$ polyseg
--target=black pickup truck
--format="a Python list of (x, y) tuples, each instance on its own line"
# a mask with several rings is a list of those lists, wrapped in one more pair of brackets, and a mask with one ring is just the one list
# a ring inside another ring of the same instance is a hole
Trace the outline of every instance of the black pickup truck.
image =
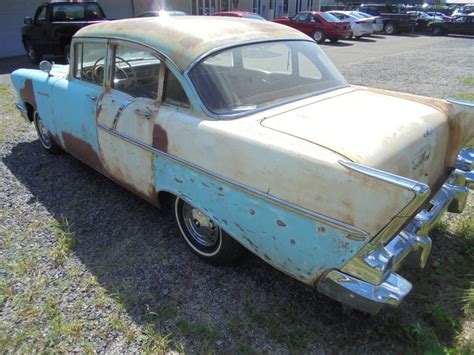
[(413, 32), (417, 23), (416, 20), (417, 20), (416, 15), (405, 14), (401, 13), (397, 13), (395, 9), (391, 6), (386, 4), (363, 4), (356, 10), (370, 14), (374, 16), (380, 16), (384, 22), (384, 26), (383, 30), (385, 34), (389, 35), (393, 35), (402, 32), (406, 32), (410, 33)]
[(29, 59), (33, 63), (39, 63), (45, 54), (56, 55), (63, 55), (69, 61), (69, 50), (72, 37), (79, 29), (85, 26), (106, 20), (105, 15), (99, 4), (95, 2), (80, 2), (76, 3), (66, 2), (56, 2), (39, 5), (33, 18), (27, 16), (24, 20), (25, 25), (22, 29), (22, 41)]

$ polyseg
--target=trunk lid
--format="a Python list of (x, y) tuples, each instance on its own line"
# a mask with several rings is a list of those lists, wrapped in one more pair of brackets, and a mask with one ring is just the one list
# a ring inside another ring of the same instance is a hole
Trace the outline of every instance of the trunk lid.
[(431, 187), (437, 187), (443, 182), (454, 162), (458, 151), (473, 133), (472, 128), (473, 117), (470, 117), (470, 133), (460, 134), (453, 134), (453, 125), (448, 116), (452, 105), (442, 100), (431, 99), (379, 90), (371, 91), (361, 88), (357, 88), (347, 93), (327, 98), (265, 118), (261, 123), (264, 127), (288, 134), (327, 148), (341, 155), (341, 159), (345, 159), (426, 183)]

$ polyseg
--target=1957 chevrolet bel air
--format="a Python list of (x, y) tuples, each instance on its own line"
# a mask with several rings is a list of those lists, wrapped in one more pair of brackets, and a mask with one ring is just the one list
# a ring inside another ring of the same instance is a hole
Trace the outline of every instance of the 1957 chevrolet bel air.
[(73, 38), (70, 66), (61, 66), (43, 62), (40, 70), (19, 69), (11, 75), (20, 99), (18, 106), (26, 118), (34, 123), (42, 146), (52, 154), (64, 150), (157, 206), (171, 203), (179, 231), (193, 251), (205, 260), (219, 264), (235, 261), (247, 249), (281, 271), (352, 307), (374, 313), (384, 305), (397, 306), (411, 290), (411, 284), (396, 272), (408, 258), (425, 267), (432, 243), (427, 233), (445, 211), (460, 213), (466, 204), (469, 186), (473, 184), (474, 152), (460, 149), (474, 136), (474, 106), (466, 102), (442, 100), (349, 85), (313, 40), (296, 30), (270, 22), (213, 17), (187, 17), (183, 18), (150, 18), (123, 20), (93, 25), (79, 31)]

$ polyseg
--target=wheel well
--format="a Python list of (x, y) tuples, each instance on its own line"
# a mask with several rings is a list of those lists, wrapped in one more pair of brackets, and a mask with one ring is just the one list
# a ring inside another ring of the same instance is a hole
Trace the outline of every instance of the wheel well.
[(175, 197), (176, 196), (167, 191), (161, 191), (159, 192), (158, 193), (158, 201), (161, 209), (166, 210), (171, 210), (173, 201), (174, 201)]
[(32, 121), (33, 123), (34, 115), (34, 108), (31, 104), (27, 103), (25, 103), (25, 106), (27, 110), (27, 116), (31, 123)]

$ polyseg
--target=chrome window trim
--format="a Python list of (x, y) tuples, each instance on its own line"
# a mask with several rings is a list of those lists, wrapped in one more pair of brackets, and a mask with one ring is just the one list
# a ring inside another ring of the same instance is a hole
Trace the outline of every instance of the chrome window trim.
[(126, 141), (153, 153), (157, 155), (163, 156), (180, 164), (211, 177), (221, 181), (227, 184), (279, 205), (285, 208), (293, 211), (299, 214), (307, 216), (314, 220), (321, 222), (348, 233), (349, 237), (364, 238), (361, 240), (366, 240), (370, 235), (365, 231), (359, 228), (327, 216), (318, 213), (296, 205), (262, 192), (251, 187), (237, 182), (218, 174), (212, 172), (204, 168), (171, 154), (164, 152), (125, 134), (113, 130), (103, 125), (99, 124), (98, 127), (107, 132)]
[(474, 107), (474, 102), (466, 100), (453, 98), (449, 98), (446, 100), (450, 103), (462, 105), (470, 107)]

